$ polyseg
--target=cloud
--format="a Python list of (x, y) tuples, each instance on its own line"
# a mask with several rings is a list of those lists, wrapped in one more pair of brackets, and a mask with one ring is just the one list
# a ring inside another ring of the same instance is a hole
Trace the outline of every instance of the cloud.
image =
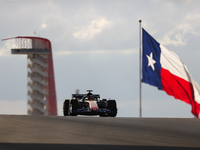
[(0, 47), (0, 57), (9, 56), (11, 56), (11, 50), (12, 48), (16, 48), (16, 46), (14, 40), (6, 40), (8, 41), (3, 41), (3, 43), (4, 43), (2, 47)]
[(188, 40), (192, 37), (197, 36), (199, 36), (199, 30), (197, 30), (200, 26), (200, 24), (198, 20), (200, 19), (200, 15), (197, 13), (189, 13), (191, 14), (187, 14), (183, 20), (179, 23), (177, 23), (175, 27), (174, 27), (164, 36), (162, 40), (161, 39), (162, 44), (167, 45), (173, 45), (177, 46), (182, 45), (186, 45)]
[(48, 26), (44, 23), (42, 25), (41, 23), (41, 28), (44, 29)]
[(62, 110), (63, 106), (63, 101), (57, 101), (57, 106), (58, 110), (57, 108), (58, 112), (58, 116), (63, 116), (63, 108)]
[[(7, 100), (0, 100), (0, 114), (7, 114), (22, 115), (27, 115), (27, 108), (28, 110), (27, 100), (17, 100), (13, 101)], [(63, 115), (62, 109), (63, 105), (63, 102), (62, 101), (58, 101), (57, 103), (58, 111), (58, 115), (61, 116)]]
[(18, 114), (22, 115), (26, 115), (27, 113), (27, 102), (26, 100), (22, 101), (24, 100), (19, 101), (21, 100), (12, 101), (4, 100), (0, 100), (0, 114), (11, 114), (20, 115)]
[(73, 35), (75, 38), (84, 39), (90, 39), (94, 37), (96, 35), (100, 33), (106, 28), (110, 27), (112, 23), (112, 22), (104, 18), (97, 20), (92, 20), (89, 25), (85, 26), (83, 26), (77, 27), (78, 32), (77, 30)]
[(66, 55), (81, 54), (109, 54), (114, 53), (116, 54), (117, 53), (130, 55), (128, 54), (134, 54), (138, 52), (138, 50), (136, 49), (126, 49), (124, 50), (96, 50), (90, 51), (92, 50), (86, 51), (88, 50), (84, 51), (59, 51), (54, 53), (57, 55)]

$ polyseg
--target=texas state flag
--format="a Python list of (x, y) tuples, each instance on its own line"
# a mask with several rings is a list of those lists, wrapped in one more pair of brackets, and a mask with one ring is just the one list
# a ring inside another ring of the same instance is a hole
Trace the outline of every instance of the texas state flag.
[(192, 110), (191, 112), (197, 117), (199, 116), (200, 100), (200, 88), (196, 82), (193, 79), (189, 73), (186, 67), (178, 56), (173, 52), (167, 49), (162, 45), (159, 43), (150, 35), (143, 29), (142, 28), (143, 34), (143, 41), (142, 68), (142, 82), (144, 82), (154, 86), (157, 86), (159, 90), (163, 90), (169, 95), (174, 96), (175, 99), (179, 99), (191, 105), (192, 106)]

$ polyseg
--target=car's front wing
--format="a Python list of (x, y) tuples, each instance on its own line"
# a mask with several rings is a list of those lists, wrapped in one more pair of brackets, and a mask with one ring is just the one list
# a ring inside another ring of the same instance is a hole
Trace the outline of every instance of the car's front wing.
[(78, 109), (75, 111), (73, 112), (78, 114), (76, 115), (105, 115), (111, 113), (112, 113), (112, 111), (108, 109), (103, 108), (96, 110), (95, 111), (88, 108), (80, 108), (82, 109)]

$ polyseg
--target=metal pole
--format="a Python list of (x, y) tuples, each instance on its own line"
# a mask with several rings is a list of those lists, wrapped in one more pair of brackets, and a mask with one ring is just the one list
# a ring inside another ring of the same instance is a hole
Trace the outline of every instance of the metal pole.
[(139, 20), (139, 100), (140, 98), (139, 105), (139, 114), (141, 119), (142, 117), (142, 98), (141, 100), (142, 95), (141, 90), (142, 86), (141, 79), (142, 66), (141, 65), (141, 43), (142, 45), (141, 40), (141, 24), (142, 20)]

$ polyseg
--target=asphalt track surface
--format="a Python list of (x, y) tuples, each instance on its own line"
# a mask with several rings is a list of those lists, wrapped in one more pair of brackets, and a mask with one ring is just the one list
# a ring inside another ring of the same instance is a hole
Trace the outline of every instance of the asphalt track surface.
[(47, 149), (50, 150), (64, 150), (62, 149), (83, 150), (87, 149), (98, 150), (106, 149), (113, 150), (146, 150), (152, 149), (173, 150), (171, 149), (180, 150), (200, 149), (200, 119), (159, 118), (122, 118), (118, 117), (114, 118), (110, 117), (78, 117), (46, 116), (6, 115), (0, 115), (0, 150), (41, 150)]

